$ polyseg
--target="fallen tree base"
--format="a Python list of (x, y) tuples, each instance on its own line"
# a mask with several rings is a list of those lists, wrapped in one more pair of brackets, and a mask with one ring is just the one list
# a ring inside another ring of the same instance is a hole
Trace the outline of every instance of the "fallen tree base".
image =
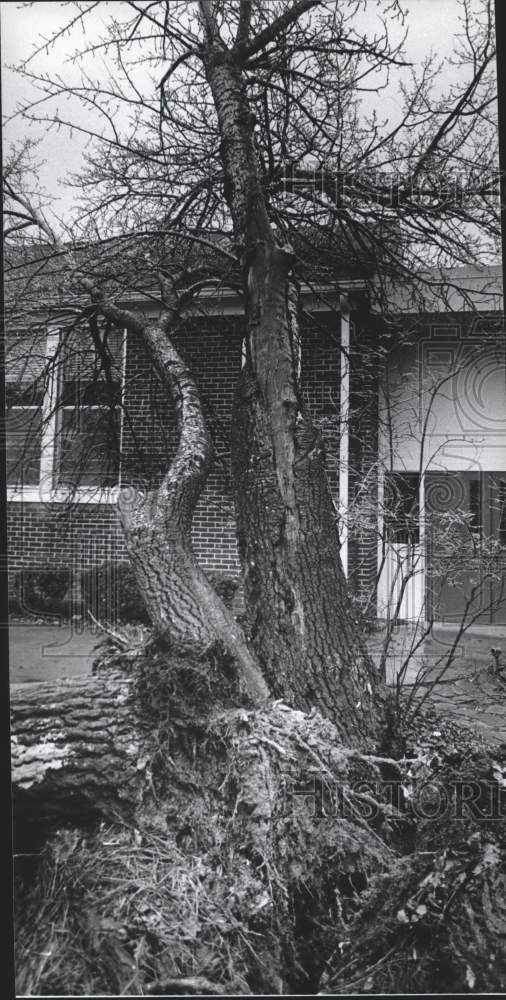
[[(305, 714), (278, 703), (255, 709), (230, 704), (231, 688), (207, 714), (196, 715), (180, 695), (188, 687), (188, 669), (202, 695), (208, 683), (202, 661), (175, 659), (172, 673), (163, 672), (163, 654), (150, 652), (144, 666), (130, 664), (121, 681), (125, 714), (130, 701), (150, 724), (144, 733), (135, 811), (118, 819), (118, 791), (95, 775), (102, 818), (86, 831), (73, 820), (50, 836), (30, 877), (23, 879), (21, 858), (17, 899), (17, 991), (26, 995), (100, 994), (214, 994), (503, 991), (506, 985), (504, 888), (505, 872), (503, 763), (501, 756), (452, 724), (420, 721), (418, 738), (407, 741), (404, 760), (384, 760), (343, 746), (333, 725), (316, 713)], [(20, 737), (19, 751), (24, 816), (26, 821), (71, 766), (65, 763), (47, 781), (27, 783), (26, 747)], [(18, 707), (21, 735), (26, 705)], [(85, 785), (92, 806), (94, 785)], [(104, 671), (110, 687), (115, 674)]]
[[(371, 825), (362, 815), (370, 800), (358, 788), (379, 782), (379, 763), (341, 745), (336, 728), (317, 713), (307, 715), (278, 702), (258, 709), (230, 705), (233, 692), (229, 681), (211, 707), (209, 674), (216, 651), (204, 659), (172, 653), (170, 670), (164, 650), (151, 651), (137, 664), (128, 658), (128, 669), (117, 675), (118, 657), (102, 675), (108, 698), (100, 696), (100, 671), (89, 682), (100, 708), (99, 722), (88, 705), (79, 727), (74, 714), (71, 734), (65, 729), (66, 705), (87, 704), (81, 682), (61, 684), (58, 698), (47, 691), (20, 693), (14, 706), (14, 780), (26, 837), (42, 811), (50, 822), (50, 806), (64, 809), (63, 788), (76, 789), (75, 770), (79, 766), (79, 785), (89, 809), (95, 804), (108, 819), (86, 833), (74, 824), (54, 833), (43, 850), (35, 883), (17, 892), (17, 991), (26, 994), (121, 993), (174, 992), (276, 993), (316, 991), (323, 964), (330, 951), (336, 928), (355, 909), (357, 892), (388, 862), (392, 852), (377, 829), (391, 818), (390, 804), (378, 802), (378, 821)], [(135, 710), (139, 757), (125, 756), (123, 795), (121, 785), (121, 746), (132, 747), (127, 724)], [(49, 762), (34, 742), (34, 733), (52, 747)], [(85, 779), (82, 750), (87, 749), (93, 781)], [(121, 692), (121, 721), (112, 693), (116, 684)], [(114, 781), (103, 764), (104, 759), (115, 760)], [(133, 810), (118, 813), (131, 798)], [(119, 734), (104, 744), (106, 733)], [(112, 706), (109, 725), (105, 712)]]

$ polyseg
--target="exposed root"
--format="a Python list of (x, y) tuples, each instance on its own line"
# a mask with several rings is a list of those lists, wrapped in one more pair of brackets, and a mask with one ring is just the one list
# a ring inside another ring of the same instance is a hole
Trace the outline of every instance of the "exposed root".
[[(106, 825), (86, 836), (76, 831), (60, 831), (46, 846), (36, 886), (19, 896), (18, 990), (24, 993), (146, 992), (151, 983), (168, 985), (176, 980), (204, 981), (227, 993), (277, 993), (315, 991), (323, 963), (330, 950), (335, 930), (357, 907), (356, 889), (389, 863), (392, 852), (364, 817), (364, 801), (353, 785), (377, 778), (377, 765), (340, 747), (334, 726), (316, 713), (309, 716), (278, 703), (261, 710), (218, 705), (211, 717), (190, 717), (184, 704), (173, 699), (177, 668), (162, 691), (153, 678), (139, 676), (139, 701), (150, 714), (158, 748), (149, 770), (151, 790), (135, 830)], [(377, 803), (387, 822), (392, 814), (388, 803)], [(161, 816), (166, 826), (160, 834)]]
[(62, 829), (47, 842), (35, 873), (19, 883), (17, 944), (18, 992), (26, 994), (103, 993), (243, 994), (502, 991), (506, 988), (506, 836), (503, 829), (506, 806), (506, 758), (458, 729), (420, 721), (418, 737), (405, 738), (401, 760), (343, 747), (335, 726), (316, 712), (298, 712), (279, 702), (260, 708), (238, 704), (236, 682), (218, 647), (198, 652), (159, 645), (124, 660), (139, 720), (148, 730), (143, 753), (151, 752), (143, 766), (144, 793), (132, 827), (118, 824), (101, 799), (103, 822), (90, 831)]

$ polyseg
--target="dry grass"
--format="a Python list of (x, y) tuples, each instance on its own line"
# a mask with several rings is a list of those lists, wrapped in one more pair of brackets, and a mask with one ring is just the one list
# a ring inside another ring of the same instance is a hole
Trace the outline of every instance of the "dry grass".
[[(45, 847), (36, 883), (25, 899), (17, 936), (18, 971), (17, 991), (29, 995), (72, 993), (144, 994), (150, 982), (198, 976), (225, 987), (227, 992), (247, 992), (253, 967), (257, 967), (258, 986), (263, 978), (257, 938), (267, 936), (269, 920), (257, 919), (265, 905), (265, 888), (254, 872), (241, 865), (234, 878), (234, 864), (224, 873), (217, 855), (192, 855), (161, 838), (103, 825), (93, 834), (84, 836), (75, 830), (59, 831)], [(266, 980), (275, 976), (274, 968), (262, 971)]]

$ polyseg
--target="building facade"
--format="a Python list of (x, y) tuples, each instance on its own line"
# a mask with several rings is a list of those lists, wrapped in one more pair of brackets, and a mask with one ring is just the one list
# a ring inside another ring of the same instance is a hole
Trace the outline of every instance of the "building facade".
[[(465, 613), (492, 624), (506, 621), (503, 593), (506, 547), (506, 395), (501, 277), (499, 267), (475, 273), (465, 269), (447, 273), (438, 287), (431, 280), (424, 311), (416, 311), (401, 291), (392, 295), (389, 316), (379, 309), (361, 279), (349, 280), (339, 294), (303, 289), (301, 377), (305, 402), (325, 441), (329, 481), (339, 522), (342, 558), (357, 605), (367, 616), (414, 620), (459, 620)], [(68, 572), (70, 585), (83, 568), (103, 572), (126, 561), (126, 554), (116, 511), (118, 491), (155, 483), (171, 459), (176, 445), (173, 407), (163, 394), (141, 343), (126, 333), (107, 333), (111, 364), (105, 366), (88, 336), (54, 325), (45, 330), (10, 332), (6, 360), (7, 400), (6, 423), (8, 487), (9, 569), (10, 581), (50, 570)], [(196, 555), (205, 570), (226, 578), (240, 575), (229, 467), (228, 442), (234, 390), (241, 367), (244, 330), (241, 303), (232, 293), (218, 297), (209, 297), (178, 333), (177, 344), (194, 372), (214, 437), (217, 457), (194, 518), (193, 539)], [(149, 313), (149, 301), (135, 303)]]

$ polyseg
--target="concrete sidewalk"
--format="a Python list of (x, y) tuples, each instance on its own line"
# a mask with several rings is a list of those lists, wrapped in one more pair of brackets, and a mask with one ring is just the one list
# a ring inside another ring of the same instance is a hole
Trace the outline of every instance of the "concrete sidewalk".
[[(407, 695), (413, 693), (420, 699), (432, 687), (429, 696), (430, 701), (443, 714), (478, 731), (491, 743), (506, 743), (506, 683), (487, 669), (495, 663), (490, 649), (500, 650), (499, 664), (506, 668), (506, 626), (471, 626), (462, 637), (451, 665), (446, 666), (458, 629), (455, 625), (438, 624), (431, 635), (424, 639), (413, 653), (403, 678), (403, 687)], [(407, 657), (421, 636), (414, 628), (404, 625), (395, 629), (386, 664), (388, 683), (393, 684)], [(384, 635), (377, 633), (369, 640), (369, 647), (375, 661), (379, 663)]]
[[(32, 624), (25, 622), (11, 622), (9, 626), (10, 683), (45, 680), (77, 675), (91, 671), (94, 647), (104, 635), (97, 627), (65, 622), (60, 625)], [(502, 662), (506, 664), (506, 626), (472, 626), (461, 639), (449, 675), (469, 673), (469, 667), (486, 666), (492, 662), (491, 647), (502, 649)], [(439, 660), (450, 652), (457, 630), (453, 625), (438, 624), (434, 627), (433, 634), (424, 639), (412, 656), (403, 681), (408, 685), (414, 682), (421, 668), (436, 669)], [(387, 675), (389, 683), (395, 683), (396, 676), (410, 651), (418, 642), (421, 633), (407, 624), (395, 628), (389, 648), (387, 662)], [(368, 646), (375, 661), (379, 664), (384, 635), (380, 630), (369, 639)]]
[(93, 649), (103, 635), (97, 628), (88, 628), (78, 630), (74, 623), (62, 623), (61, 626), (10, 622), (9, 627), (9, 676), (11, 684), (39, 681), (53, 680), (62, 677), (70, 677), (92, 671)]
[[(450, 653), (458, 632), (458, 627), (452, 624), (436, 624), (431, 635), (424, 638), (424, 627), (417, 628), (406, 624), (394, 628), (387, 656), (387, 678), (390, 683), (395, 683), (396, 677), (409, 655), (410, 660), (405, 673), (403, 683), (409, 685), (414, 683), (420, 670), (427, 671), (440, 670)], [(469, 672), (470, 667), (484, 667), (493, 662), (491, 648), (502, 649), (501, 663), (506, 666), (506, 625), (486, 626), (476, 625), (469, 628), (461, 637), (451, 666), (448, 671), (449, 676)], [(386, 634), (386, 629), (373, 634), (368, 642), (369, 650), (376, 663), (380, 663), (382, 647)]]

